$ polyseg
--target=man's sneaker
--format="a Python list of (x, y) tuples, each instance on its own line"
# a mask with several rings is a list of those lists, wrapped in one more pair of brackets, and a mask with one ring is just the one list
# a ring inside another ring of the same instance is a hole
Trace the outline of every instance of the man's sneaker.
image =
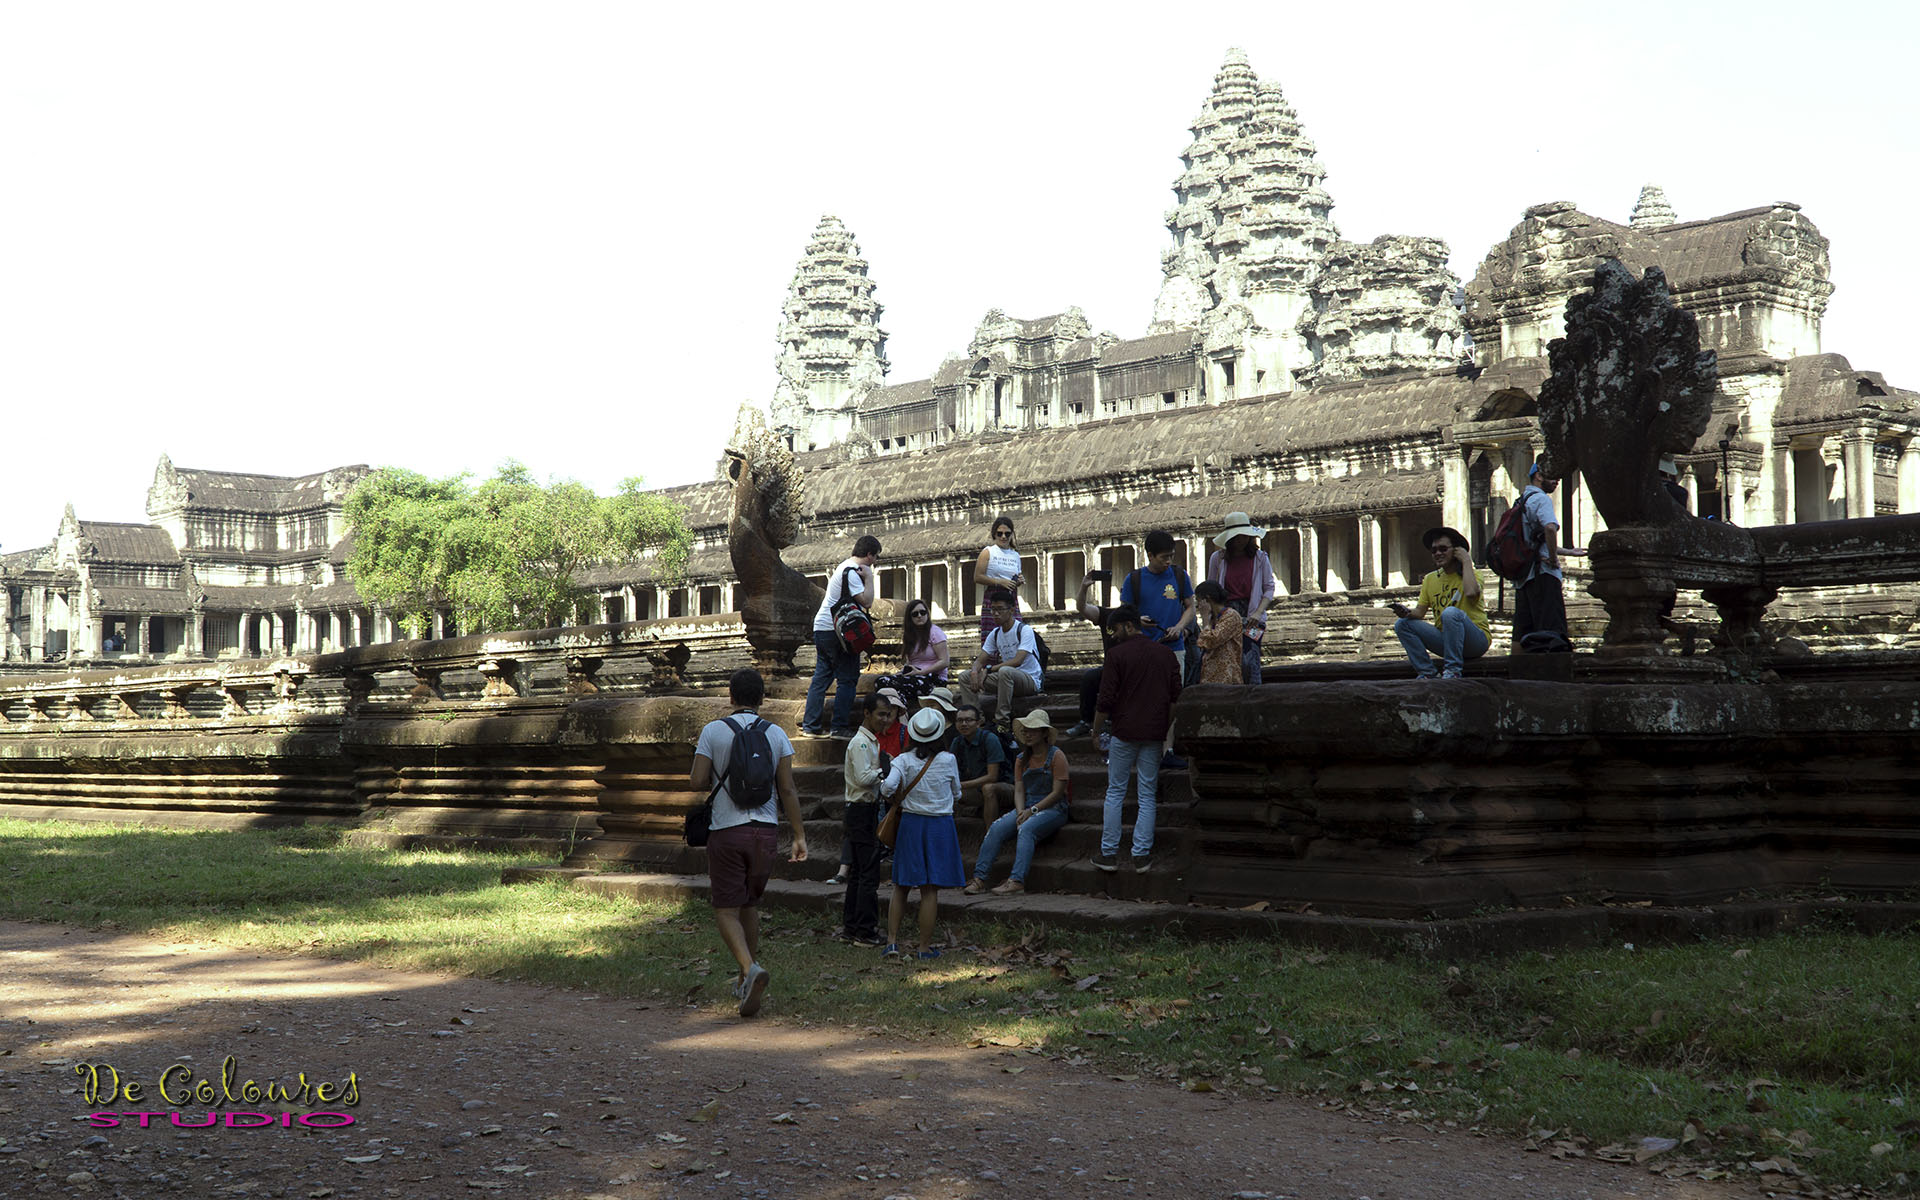
[(985, 879), (975, 877), (968, 882), (963, 889), (963, 895), (978, 895), (988, 891)]
[(1092, 731), (1091, 725), (1084, 721), (1076, 724), (1065, 732), (1064, 737), (1075, 738), (1089, 735)]
[(1116, 855), (1103, 853), (1095, 856), (1092, 860), (1092, 864), (1098, 869), (1107, 873), (1115, 873), (1118, 869)]
[(1151, 853), (1143, 855), (1136, 853), (1130, 857), (1130, 865), (1133, 873), (1146, 873), (1150, 871), (1153, 865), (1153, 859)]
[(771, 974), (757, 963), (750, 966), (741, 987), (741, 997), (738, 1010), (739, 1016), (750, 1017), (759, 1012)]
[(855, 730), (834, 730), (828, 736), (835, 739), (850, 740), (855, 734)]
[(1188, 768), (1188, 762), (1179, 756), (1167, 751), (1163, 755), (1160, 766), (1162, 770), (1184, 770)]
[(823, 738), (827, 736), (824, 730), (802, 726), (798, 732), (798, 736), (802, 738)]
[(1441, 671), (1440, 678), (1445, 679), (1458, 679), (1463, 678), (1463, 673), (1461, 669), (1452, 667), (1447, 667)]

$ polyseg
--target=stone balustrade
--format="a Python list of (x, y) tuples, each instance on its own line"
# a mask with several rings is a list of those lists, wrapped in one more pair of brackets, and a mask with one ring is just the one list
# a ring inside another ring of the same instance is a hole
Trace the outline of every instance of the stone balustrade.
[(1920, 514), (1901, 515), (1744, 529), (1715, 522), (1691, 520), (1671, 525), (1608, 529), (1592, 539), (1593, 592), (1605, 602), (1610, 620), (1601, 652), (1623, 658), (1662, 653), (1666, 631), (1660, 620), (1679, 588), (1695, 588), (1719, 611), (1725, 643), (1737, 649), (1757, 648), (1771, 640), (1761, 623), (1783, 590), (1867, 584), (1920, 583)]
[(720, 679), (745, 661), (748, 653), (737, 616), (624, 623), (386, 643), (337, 652), (270, 659), (90, 670), (21, 677), (0, 685), (0, 732), (14, 726), (140, 721), (217, 721), (353, 710), (377, 696), (421, 702), (447, 701), (447, 676), (477, 675), (481, 683), (473, 700), (500, 701), (528, 697), (543, 691), (576, 696), (595, 694), (613, 685), (600, 677), (611, 664), (626, 681), (628, 690), (663, 692)]

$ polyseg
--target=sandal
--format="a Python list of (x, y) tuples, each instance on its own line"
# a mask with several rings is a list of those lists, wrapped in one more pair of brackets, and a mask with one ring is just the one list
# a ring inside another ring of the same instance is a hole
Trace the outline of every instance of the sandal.
[(901, 956), (901, 952), (896, 943), (887, 943), (883, 951), (883, 957), (888, 958), (897, 958)]
[(992, 889), (993, 894), (1008, 895), (1024, 894), (1026, 890), (1022, 881), (1016, 880), (1010, 879)]
[(941, 950), (936, 947), (920, 951), (917, 957), (921, 960), (929, 960), (941, 957)]

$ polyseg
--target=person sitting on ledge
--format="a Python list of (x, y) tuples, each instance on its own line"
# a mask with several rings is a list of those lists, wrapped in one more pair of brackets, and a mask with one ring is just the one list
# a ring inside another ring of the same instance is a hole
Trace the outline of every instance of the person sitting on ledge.
[[(1421, 539), (1432, 555), (1436, 569), (1425, 576), (1415, 608), (1396, 603), (1392, 607), (1399, 618), (1393, 627), (1419, 678), (1461, 678), (1465, 659), (1482, 657), (1491, 646), (1489, 620), (1484, 608), (1484, 595), (1479, 576), (1471, 561), (1467, 539), (1452, 528), (1442, 526), (1426, 531)], [(1443, 667), (1436, 672), (1430, 655), (1442, 654)], [(1432, 624), (1423, 619), (1430, 610), (1436, 614)]]
[(1010, 879), (991, 890), (998, 894), (1022, 894), (1037, 845), (1049, 838), (1068, 822), (1070, 774), (1066, 758), (1055, 746), (1055, 731), (1045, 710), (1038, 709), (1014, 722), (1022, 748), (1016, 766), (1015, 776), (1020, 790), (1014, 793), (1014, 809), (992, 822), (982, 841), (973, 876), (963, 891), (971, 896), (987, 891), (987, 878), (1008, 838), (1015, 841), (1015, 855)]

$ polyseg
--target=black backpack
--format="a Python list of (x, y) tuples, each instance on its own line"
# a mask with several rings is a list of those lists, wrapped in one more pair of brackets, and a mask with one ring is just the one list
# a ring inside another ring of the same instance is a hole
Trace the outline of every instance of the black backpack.
[(732, 717), (723, 719), (735, 731), (727, 768), (715, 786), (715, 795), (723, 782), (736, 808), (746, 811), (761, 807), (772, 797), (778, 764), (766, 733), (768, 722), (757, 717), (743, 729)]
[(1043, 676), (1049, 666), (1050, 658), (1050, 648), (1038, 631), (1029, 625), (1035, 644), (1035, 655), (1040, 665)]

